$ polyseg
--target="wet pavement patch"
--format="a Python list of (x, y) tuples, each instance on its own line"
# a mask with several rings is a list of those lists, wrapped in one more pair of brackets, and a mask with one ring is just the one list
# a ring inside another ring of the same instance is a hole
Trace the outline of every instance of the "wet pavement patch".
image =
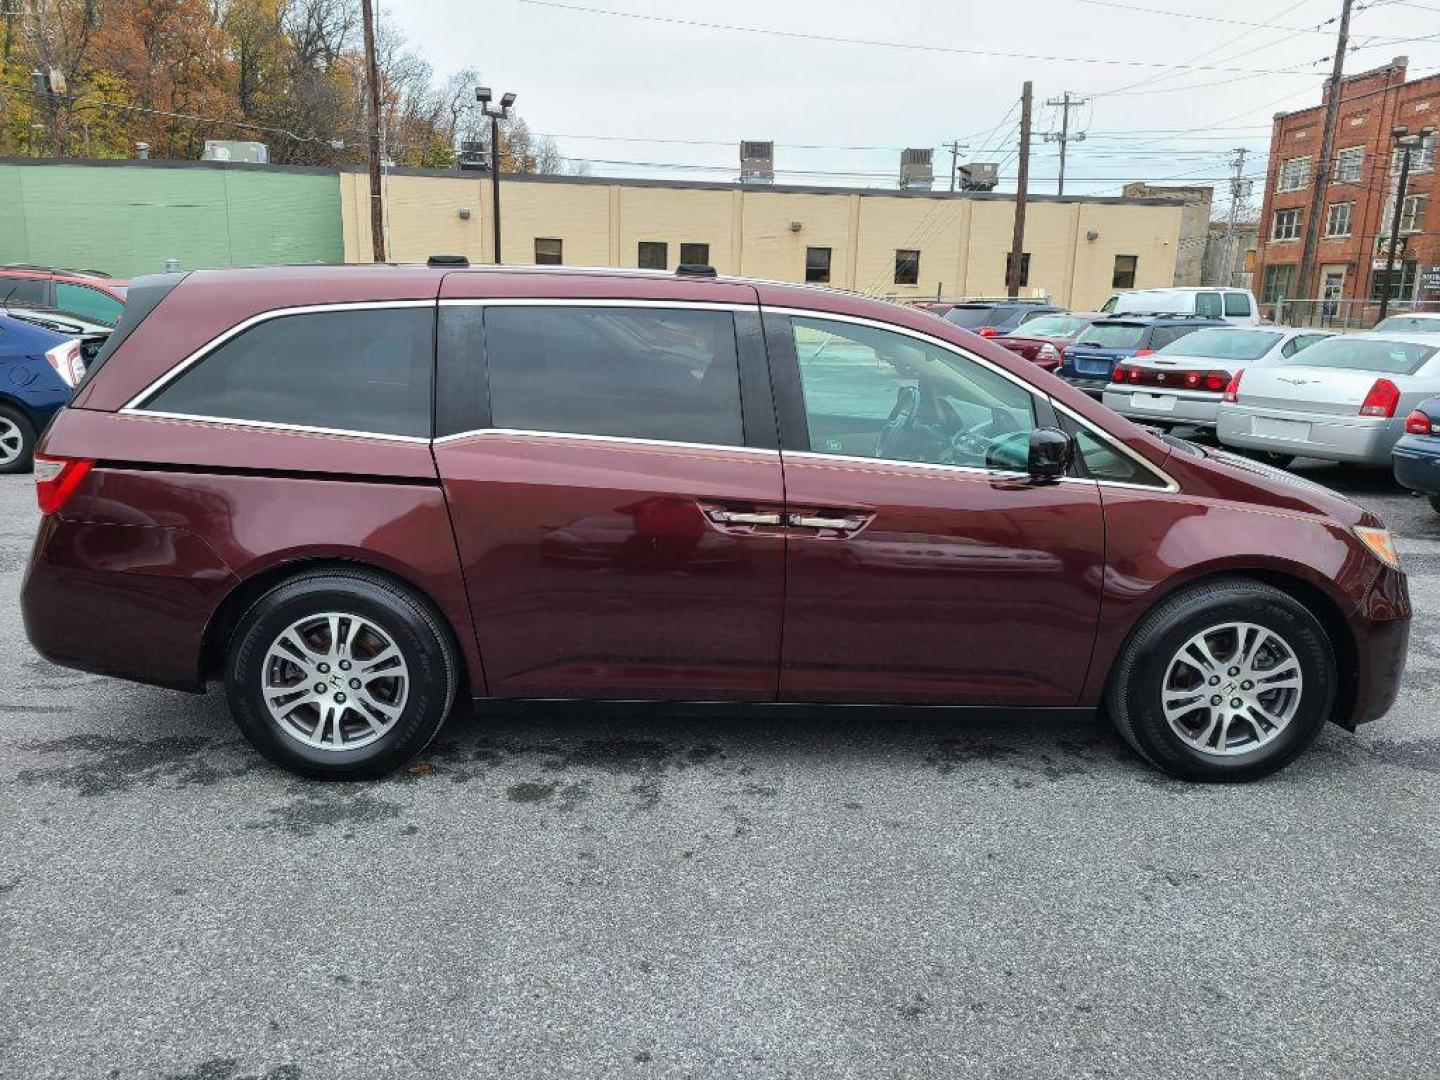
[(179, 787), (202, 786), (233, 779), (267, 766), (246, 746), (195, 736), (173, 736), (151, 739), (85, 734), (21, 745), (28, 752), (65, 758), (64, 763), (20, 770), (15, 779), (23, 785), (51, 785), (69, 788), (86, 797), (108, 796), (163, 782)]
[(1440, 772), (1440, 738), (1421, 738), (1407, 741), (1379, 740), (1365, 748), (1375, 757), (1387, 763), (1427, 772)]
[(161, 1074), (161, 1080), (301, 1080), (301, 1067), (291, 1064), (280, 1065), (264, 1072), (242, 1071), (238, 1059), (217, 1057), (205, 1060), (186, 1072)]
[(282, 806), (269, 809), (268, 820), (250, 824), (247, 828), (285, 831), (300, 836), (311, 836), (323, 830), (345, 828), (349, 837), (351, 827), (366, 826), (398, 817), (404, 809), (400, 803), (377, 798), (362, 790), (335, 789), (333, 794), (307, 795)]
[(512, 802), (529, 803), (538, 802), (550, 799), (555, 793), (556, 787), (555, 783), (521, 782), (508, 786), (507, 791), (507, 796)]

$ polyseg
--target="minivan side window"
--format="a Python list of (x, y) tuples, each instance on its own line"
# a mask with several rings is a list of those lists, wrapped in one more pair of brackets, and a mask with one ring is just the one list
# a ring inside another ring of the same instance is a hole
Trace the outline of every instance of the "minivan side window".
[(729, 311), (575, 306), (496, 306), (485, 308), (485, 350), (492, 424), (499, 428), (637, 438), (730, 446), (744, 445), (735, 321)]
[(791, 319), (812, 452), (1022, 472), (1027, 464), (1029, 435), (1035, 426), (1033, 397), (1027, 390), (977, 362), (921, 339), (871, 326), (797, 315)]
[(1249, 317), (1252, 313), (1250, 298), (1245, 292), (1229, 292), (1223, 294), (1224, 314), (1228, 316)]
[(215, 419), (257, 421), (269, 424), (418, 437), (430, 435), (434, 308), (418, 307), (324, 311), (283, 315), (261, 322), (222, 344), (143, 404), (144, 410)]

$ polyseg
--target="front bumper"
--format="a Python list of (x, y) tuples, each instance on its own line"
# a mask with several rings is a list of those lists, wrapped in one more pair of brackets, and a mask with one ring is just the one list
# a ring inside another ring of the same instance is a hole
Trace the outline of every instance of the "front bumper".
[(1350, 728), (1379, 719), (1394, 705), (1398, 695), (1406, 662), (1412, 613), (1406, 576), (1402, 571), (1384, 565), (1349, 620), (1356, 647), (1355, 697), (1346, 719), (1340, 718), (1341, 725)]
[(1429, 495), (1440, 495), (1440, 436), (1406, 435), (1397, 442), (1392, 451), (1392, 459), (1395, 476), (1398, 483), (1407, 489)]
[(1389, 466), (1392, 448), (1403, 431), (1403, 420), (1268, 410), (1251, 406), (1228, 404), (1219, 408), (1216, 424), (1217, 436), (1224, 445), (1318, 459), (1375, 466)]
[(1168, 391), (1155, 389), (1120, 389), (1112, 382), (1103, 395), (1103, 403), (1116, 412), (1129, 418), (1153, 423), (1189, 426), (1215, 427), (1220, 402), (1220, 394), (1185, 390)]

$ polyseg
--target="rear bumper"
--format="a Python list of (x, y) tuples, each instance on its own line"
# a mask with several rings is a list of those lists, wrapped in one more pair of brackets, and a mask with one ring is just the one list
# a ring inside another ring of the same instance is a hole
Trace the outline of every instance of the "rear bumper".
[[(1390, 465), (1391, 450), (1403, 430), (1403, 420), (1362, 418), (1304, 413), (1284, 413), (1242, 405), (1226, 405), (1219, 408), (1216, 425), (1217, 435), (1222, 444), (1256, 450), (1342, 462), (1379, 466)], [(1295, 434), (1273, 434), (1256, 431), (1257, 421), (1261, 426), (1271, 423), (1305, 425)]]
[[(1103, 394), (1103, 404), (1125, 417), (1153, 423), (1166, 423), (1191, 426), (1215, 427), (1221, 395), (1182, 391), (1167, 392), (1155, 389), (1141, 391), (1116, 389), (1113, 383)], [(1169, 408), (1163, 407), (1166, 398), (1170, 403)]]
[(40, 655), (62, 666), (177, 689), (196, 691), (204, 689), (199, 666), (206, 622), (238, 579), (203, 540), (179, 528), (65, 521), (53, 515), (42, 519), (22, 588), (21, 609), (27, 636)]
[(1064, 381), (1097, 399), (1102, 399), (1106, 388), (1112, 384), (1109, 376), (1084, 376), (1061, 370), (1057, 372)]
[(1430, 495), (1440, 495), (1440, 436), (1406, 435), (1397, 442), (1392, 451), (1392, 462), (1397, 483), (1408, 489)]

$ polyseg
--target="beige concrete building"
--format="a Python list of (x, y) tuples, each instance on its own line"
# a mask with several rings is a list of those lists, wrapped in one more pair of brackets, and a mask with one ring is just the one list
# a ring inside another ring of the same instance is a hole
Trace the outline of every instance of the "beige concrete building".
[(1122, 196), (1145, 198), (1161, 197), (1179, 199), (1184, 205), (1181, 220), (1180, 237), (1173, 285), (1178, 286), (1200, 286), (1203, 282), (1205, 256), (1214, 190), (1212, 186), (1182, 186), (1154, 185), (1138, 182), (1124, 185)]
[[(503, 262), (521, 265), (557, 261), (566, 265), (673, 268), (681, 261), (706, 261), (722, 273), (789, 281), (819, 281), (869, 294), (912, 299), (1003, 295), (1005, 266), (1013, 229), (1015, 198), (1005, 194), (840, 189), (529, 175), (501, 180)], [(1037, 196), (1027, 205), (1025, 295), (1044, 294), (1074, 309), (1096, 308), (1117, 288), (1174, 285), (1186, 205), (1173, 197)], [(463, 254), (475, 263), (492, 261), (493, 230), (490, 183), (483, 175), (393, 169), (385, 179), (389, 256), (396, 261), (422, 261), (433, 253)], [(346, 261), (371, 260), (368, 176), (361, 170), (340, 174), (342, 234)]]

